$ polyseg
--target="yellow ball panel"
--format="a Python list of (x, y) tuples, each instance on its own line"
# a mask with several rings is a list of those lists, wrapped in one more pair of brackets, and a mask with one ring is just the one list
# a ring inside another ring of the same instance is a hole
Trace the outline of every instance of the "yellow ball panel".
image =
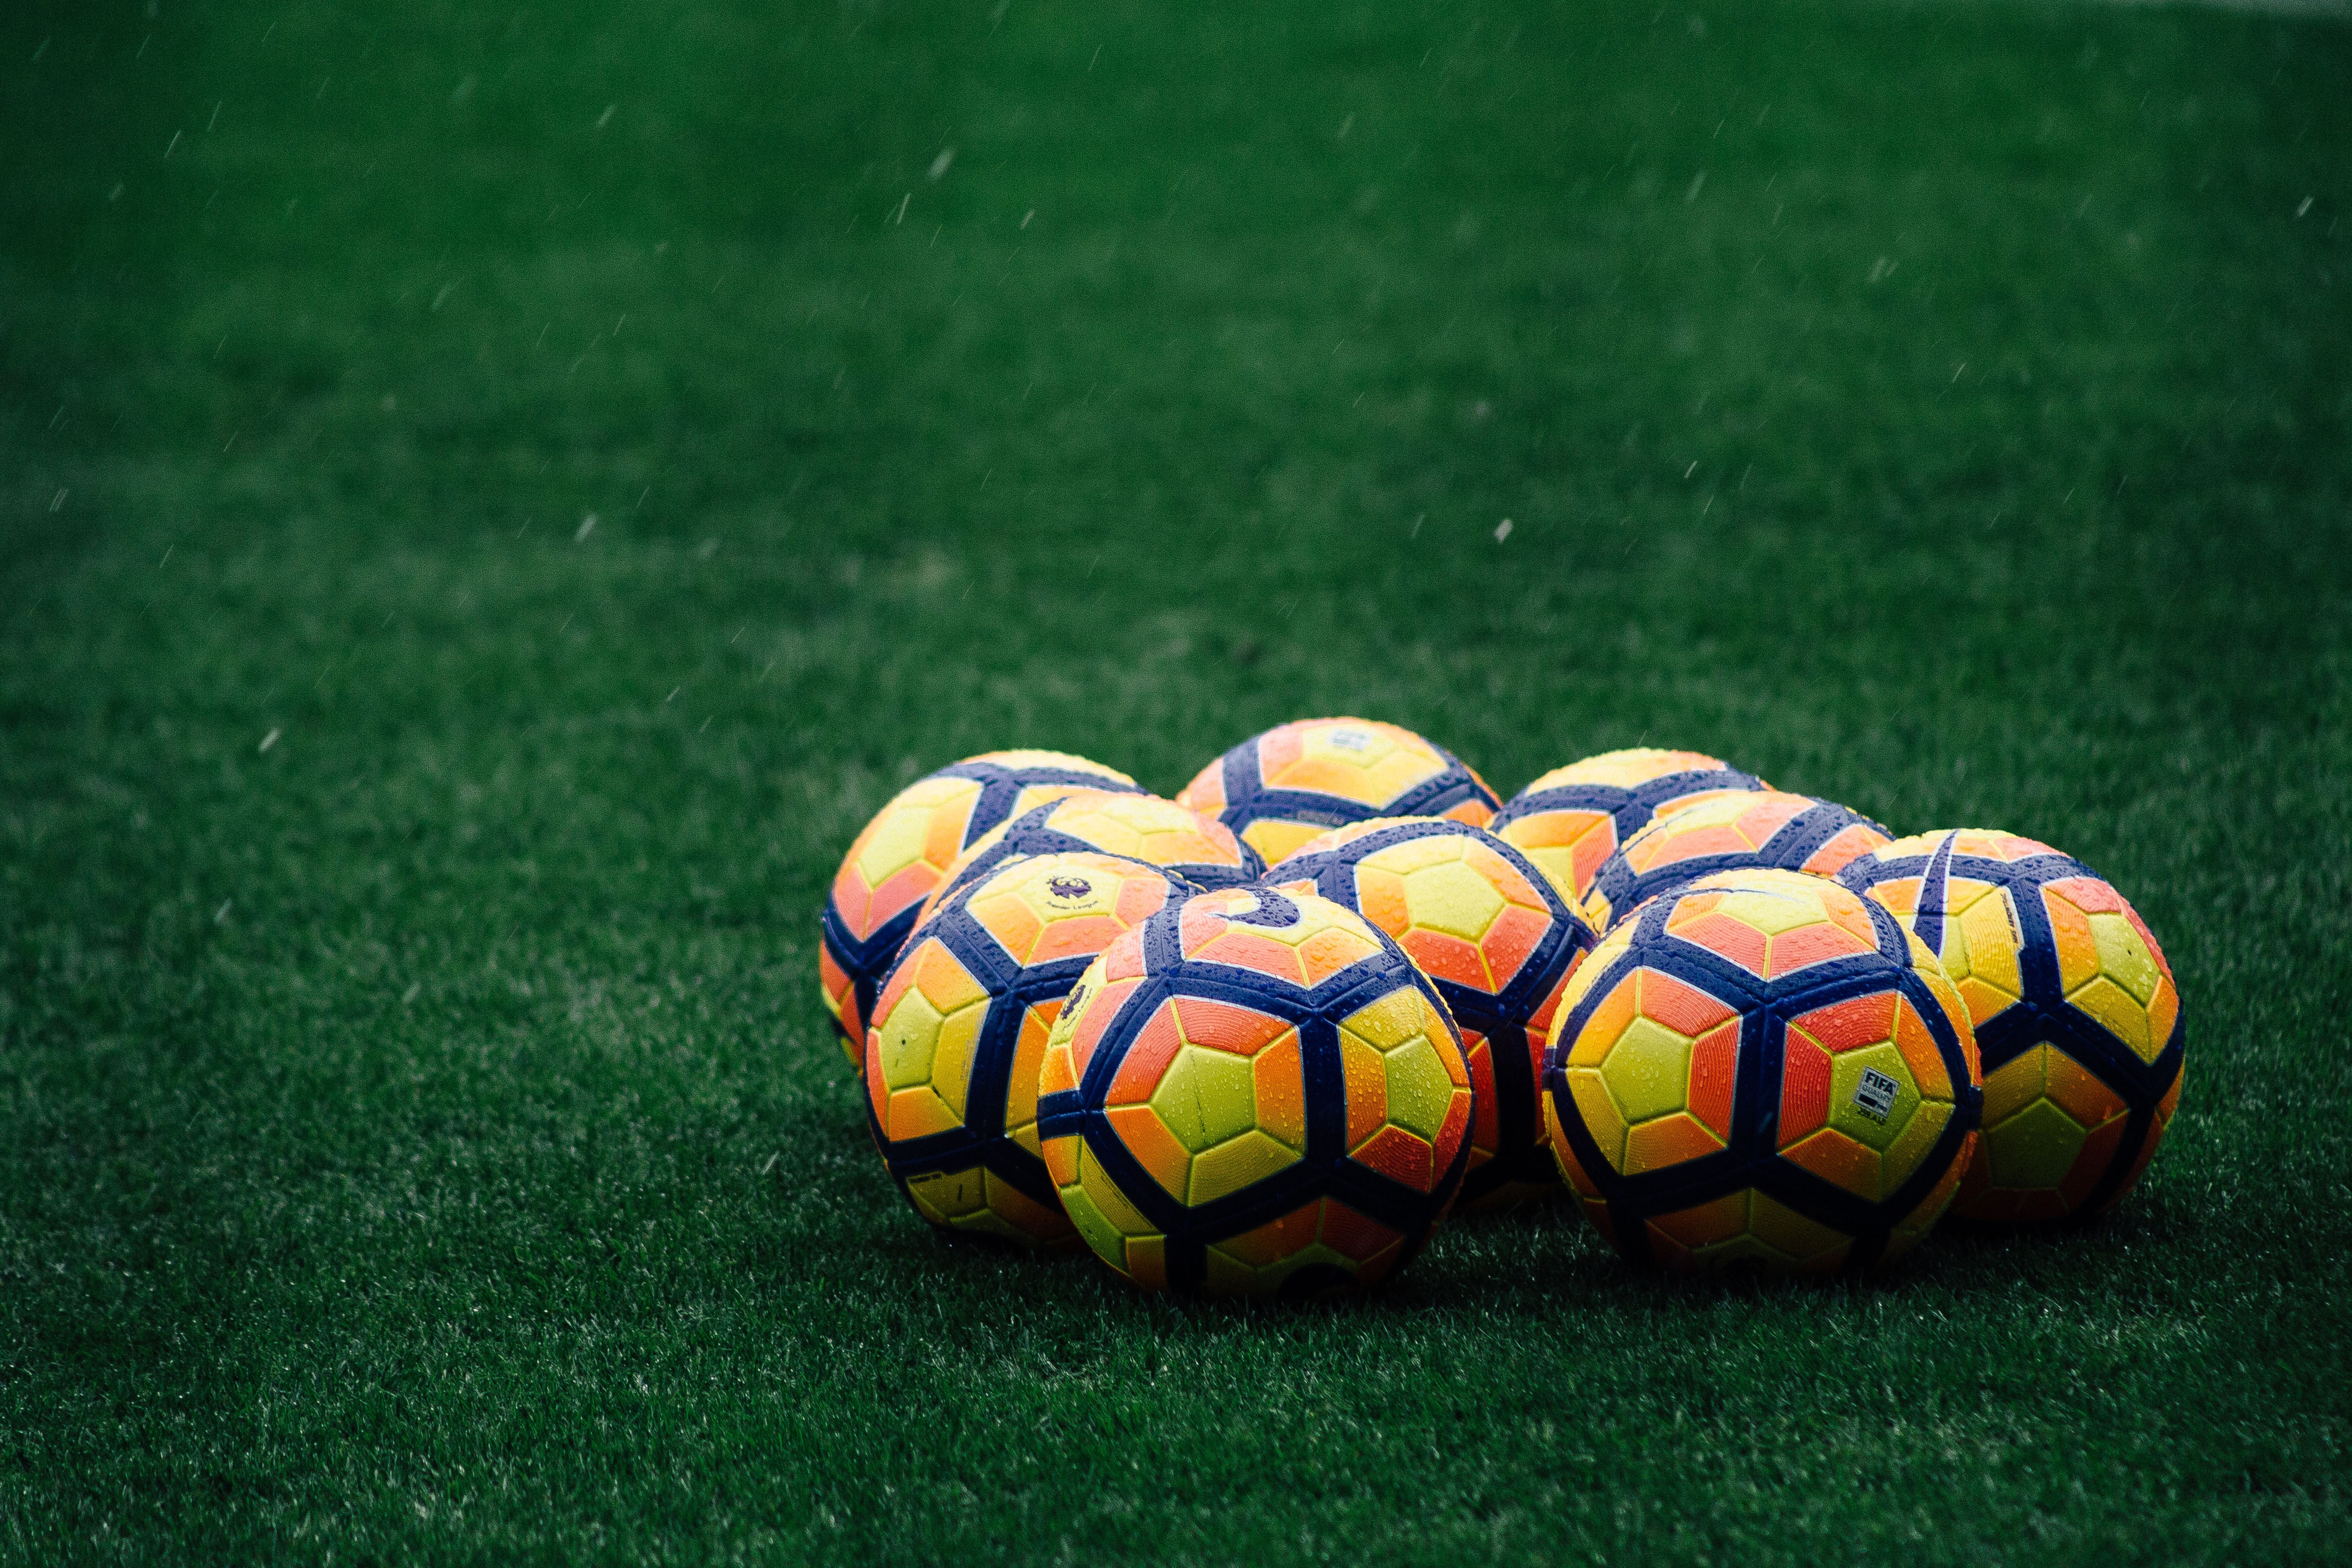
[[(1432, 867), (1460, 862), (1463, 840), (1454, 837), (1433, 836), (1405, 840), (1373, 853), (1360, 864), (1376, 865), (1405, 878)], [(1372, 822), (1392, 826), (1415, 820), (1409, 818), (1378, 818)], [(1365, 835), (1337, 833), (1331, 836), (1348, 841)]]
[[(1924, 1101), (1907, 1121), (1900, 1135), (1885, 1148), (1885, 1185), (1883, 1191), (1872, 1195), (1884, 1197), (1910, 1178), (1932, 1150), (1955, 1111), (1948, 1102), (1931, 1100)], [(1954, 1169), (1958, 1169), (1961, 1163), (1956, 1160)]]
[(1769, 938), (1824, 922), (1829, 917), (1820, 899), (1791, 895), (1787, 889), (1776, 888), (1769, 889), (1735, 889), (1727, 892), (1716, 906), (1717, 912), (1738, 920)]
[(2099, 911), (2087, 917), (2102, 971), (2144, 1008), (2152, 1001), (2163, 976), (2148, 946), (2131, 920), (2120, 911)]
[[(1078, 1180), (1075, 1185), (1063, 1189), (1063, 1198), (1074, 1219), (1077, 1217), (1079, 1200), (1083, 1199), (1110, 1233), (1121, 1237), (1155, 1236), (1160, 1233), (1129, 1201), (1095, 1156), (1091, 1147), (1081, 1142), (1078, 1155)], [(1097, 1245), (1096, 1249), (1112, 1257), (1117, 1255)]]
[(1122, 1274), (1127, 1274), (1125, 1235), (1104, 1215), (1083, 1186), (1065, 1186), (1061, 1193), (1066, 1212), (1090, 1250)]
[[(1923, 1101), (1909, 1065), (1892, 1041), (1841, 1053), (1832, 1058), (1830, 1125), (1867, 1147), (1883, 1152), (1894, 1143)], [(1865, 1072), (1874, 1072), (1895, 1081), (1894, 1102), (1882, 1117), (1871, 1114), (1869, 1097), (1863, 1092)]]
[(1066, 1247), (1075, 1241), (1074, 1228), (1058, 1204), (1050, 1207), (1038, 1202), (992, 1171), (985, 1175), (986, 1208), (966, 1226), (1023, 1244)]
[(1411, 1131), (1433, 1144), (1436, 1142), (1454, 1105), (1459, 1088), (1449, 1074), (1439, 1048), (1424, 1035), (1390, 1050), (1384, 1058), (1389, 1123)]
[(1760, 1192), (1754, 1194), (1749, 1233), (1760, 1243), (1804, 1271), (1832, 1269), (1843, 1262), (1851, 1240), (1842, 1233), (1810, 1219)]
[(1996, 1124), (1988, 1125), (1982, 1134), (1988, 1155), (1992, 1186), (2006, 1189), (2056, 1189), (2070, 1172), (2089, 1132), (2052, 1101), (2038, 1098)]
[(1633, 1019), (1608, 1052), (1599, 1070), (1611, 1096), (1627, 1121), (1641, 1121), (1684, 1109), (1687, 1105), (1692, 1040), (1645, 1016)]
[[(971, 804), (982, 788), (977, 781), (956, 778), (919, 780), (887, 804), (854, 847), (852, 860), (858, 878), (869, 889), (878, 888), (893, 875), (933, 856), (940, 847), (933, 843), (935, 824), (945, 821), (951, 837), (959, 839)], [(950, 860), (956, 851), (952, 843), (945, 848)], [(943, 870), (947, 860), (933, 860)]]
[(1150, 1108), (1189, 1152), (1197, 1155), (1242, 1133), (1255, 1125), (1255, 1100), (1251, 1063), (1246, 1059), (1208, 1047), (1188, 1045), (1181, 1047), (1150, 1097)]
[(929, 1085), (943, 1017), (919, 988), (908, 987), (887, 1015), (874, 1025), (874, 1036), (883, 1083), (890, 1091)]
[[(1594, 1069), (1571, 1068), (1568, 1074), (1569, 1088), (1583, 1123), (1612, 1169), (1622, 1172), (1626, 1168), (1627, 1122), (1604, 1084), (1601, 1073)], [(1555, 1133), (1554, 1148), (1566, 1150), (1568, 1144)]]
[(1388, 1115), (1385, 1057), (1381, 1050), (1343, 1024), (1339, 1033), (1348, 1115), (1347, 1147), (1359, 1148), (1386, 1125)]
[(1581, 783), (1630, 789), (1677, 773), (1726, 771), (1730, 765), (1720, 759), (1694, 752), (1649, 747), (1633, 747), (1598, 753), (1546, 773), (1526, 786), (1523, 795)]
[[(970, 761), (991, 763), (1011, 770), (1053, 769), (1097, 774), (1118, 783), (1132, 785), (1137, 782), (1125, 773), (1081, 755), (1040, 748), (1015, 748), (982, 753)], [(1037, 787), (1076, 787), (1053, 785)]]
[(1580, 907), (1588, 894), (1591, 876), (1616, 846), (1613, 820), (1604, 813), (1578, 811), (1538, 812), (1511, 820), (1496, 833), (1534, 863), (1560, 899), (1572, 908)]
[(1402, 986), (1342, 1019), (1340, 1028), (1356, 1036), (1378, 1051), (1385, 1052), (1425, 1036), (1432, 1016), (1426, 999), (1416, 987)]
[(2111, 976), (2102, 973), (2068, 994), (2066, 1000), (2102, 1025), (2145, 1061), (2152, 1061), (2161, 1049), (2161, 1042), (2155, 1041), (2149, 1030), (2147, 1009)]
[(1255, 849), (1269, 866), (1295, 854), (1324, 831), (1318, 825), (1292, 822), (1268, 817), (1254, 821), (1241, 831), (1240, 837)]
[[(1507, 905), (1505, 899), (1490, 881), (1457, 857), (1410, 871), (1404, 877), (1408, 918), (1412, 927), (1445, 933), (1473, 943), (1480, 940)], [(1426, 839), (1413, 842), (1443, 844), (1449, 841)]]
[(908, 1179), (907, 1190), (917, 1209), (927, 1219), (940, 1226), (956, 1226), (986, 1209), (987, 1194), (983, 1170), (929, 1172)]
[(2020, 961), (2021, 939), (2007, 890), (1982, 883), (1957, 880), (1949, 889), (1951, 905), (1944, 932), (1940, 959), (1954, 983), (1972, 980), (1982, 987), (2012, 1002), (2022, 995), (2023, 983)]
[(1324, 1264), (1355, 1273), (1354, 1261), (1318, 1242), (1309, 1242), (1283, 1257), (1256, 1267), (1246, 1265), (1222, 1247), (1212, 1247), (1205, 1253), (1204, 1292), (1220, 1296), (1268, 1295), (1277, 1292), (1288, 1276), (1314, 1264)]
[(1197, 1206), (1234, 1193), (1296, 1163), (1299, 1153), (1254, 1128), (1193, 1158), (1186, 1203)]
[(2045, 1093), (2047, 1066), (2054, 1048), (2044, 1044), (2029, 1048), (1985, 1077), (1983, 1087), (1982, 1124), (1989, 1127), (2006, 1120)]
[(1060, 1004), (1058, 1000), (1026, 1009), (1017, 1037), (1007, 1092), (1004, 1131), (1017, 1144), (1034, 1155), (1042, 1152), (1037, 1129), (1037, 1102), (1046, 1043)]

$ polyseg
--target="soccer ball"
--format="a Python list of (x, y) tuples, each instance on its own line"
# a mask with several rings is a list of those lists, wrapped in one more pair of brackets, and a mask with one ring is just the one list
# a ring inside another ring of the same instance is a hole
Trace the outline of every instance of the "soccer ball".
[(1381, 818), (1339, 828), (1318, 837), (1267, 872), (1264, 882), (1291, 895), (1315, 893), (1355, 911), (1392, 938), (1434, 983), (1460, 1029), (1475, 1095), (1470, 1159), (1458, 1200), (1463, 1208), (1498, 1208), (1558, 1187), (1557, 1171), (1545, 1145), (1538, 1098), (1542, 1057), (1555, 1008), (1570, 975), (1598, 938), (1528, 858), (1485, 830), (1442, 818)]
[(987, 752), (941, 768), (901, 790), (872, 818), (854, 841), (836, 872), (822, 918), (819, 965), (822, 996), (853, 1067), (862, 1062), (865, 1028), (878, 986), (914, 927), (919, 907), (943, 879), (951, 863), (968, 844), (1015, 815), (1082, 788), (1142, 794), (1141, 786), (1126, 774), (1083, 757), (1034, 750)]
[(2178, 1103), (2184, 1067), (2184, 1024), (2176, 982), (2157, 940), (2126, 900), (2083, 864), (2040, 842), (2000, 832), (1964, 830), (1900, 839), (1849, 864), (1840, 879), (1881, 903), (1941, 959), (1969, 1008), (1985, 1068), (1985, 1127), (1952, 1212), (1974, 1221), (2030, 1222), (2104, 1213), (2128, 1194), (2163, 1139)]
[(1204, 893), (1167, 908), (1105, 950), (1082, 979), (1049, 1037), (1039, 1090), (1045, 1160), (1069, 1216), (1095, 1253), (1141, 1288), (1219, 1295), (1317, 1296), (1375, 1283), (1420, 1248), (1453, 1199), (1467, 1163), (1475, 1094), (1456, 1030), (1435, 990), (1397, 945), (1353, 913), (1318, 896), (1289, 896), (1264, 885)]
[(1885, 910), (1826, 879), (1785, 869), (1752, 868), (1715, 874), (1648, 903), (1608, 935), (1570, 982), (1547, 1060), (1545, 1112), (1555, 1156), (1587, 1214), (1626, 1258), (1698, 1274), (1748, 1261), (1770, 1269), (1813, 1272), (1894, 1258), (1924, 1237), (1954, 1196), (1970, 1152), (1981, 1096), (1976, 1047), (1965, 1005), (1934, 957)]
[(864, 1048), (869, 1128), (891, 1173), (920, 1216), (941, 1230), (991, 1235), (1037, 1247), (1070, 1244), (1076, 1238), (1042, 1161), (1037, 1128), (1038, 1076), (1047, 1037), (1073, 985), (1103, 949), (1192, 889), (1177, 879), (1140, 863), (1094, 852), (1025, 857), (967, 886), (920, 927), (881, 989)]
[(1150, 795), (1081, 791), (1037, 806), (975, 839), (952, 866), (918, 915), (919, 927), (955, 890), (1015, 856), (1083, 850), (1111, 854), (1160, 867), (1203, 889), (1246, 883), (1264, 872), (1264, 862), (1226, 826), (1177, 804)]
[(1500, 801), (1474, 770), (1440, 746), (1405, 729), (1381, 722), (1340, 718), (1293, 721), (1242, 742), (1202, 769), (1177, 797), (1179, 803), (1225, 823), (1272, 864), (1331, 827), (1375, 816), (1445, 816), (1478, 826), (1486, 824)]
[(1569, 903), (1581, 907), (1601, 863), (1652, 818), (1727, 793), (1765, 791), (1771, 786), (1717, 758), (1691, 752), (1633, 747), (1598, 754), (1541, 774), (1506, 804), (1487, 826), (1539, 867)]
[(1889, 841), (1892, 834), (1876, 823), (1830, 801), (1778, 791), (1728, 793), (1654, 819), (1600, 865), (1582, 909), (1593, 928), (1605, 932), (1643, 901), (1714, 871), (1770, 867), (1832, 877), (1855, 857)]

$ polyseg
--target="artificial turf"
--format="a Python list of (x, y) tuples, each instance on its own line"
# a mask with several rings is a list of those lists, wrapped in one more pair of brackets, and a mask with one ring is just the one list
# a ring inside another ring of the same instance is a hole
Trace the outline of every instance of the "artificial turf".
[[(2347, 1101), (2352, 667), (2352, 27), (2238, 14), (1978, 4), (1082, 6), (582, 0), (564, 8), (21, 0), (0, 12), (0, 1546), (12, 1560), (1414, 1563), (2326, 1561), (2352, 1536)], [(1637, 741), (1698, 747), (1897, 826), (2002, 826), (2057, 842), (2119, 882), (2166, 943), (2189, 1008), (2188, 1090), (2149, 1178), (2109, 1222), (2018, 1241), (1945, 1233), (1881, 1283), (1685, 1285), (1631, 1273), (1565, 1209), (1453, 1226), (1391, 1289), (1336, 1309), (1190, 1306), (1132, 1295), (1085, 1258), (1034, 1261), (934, 1240), (886, 1181), (816, 996), (814, 910), (856, 827), (918, 771), (995, 745), (1076, 749), (1169, 790), (1232, 741), (1283, 718), (1337, 710), (1423, 727), (1511, 791), (1545, 766)]]

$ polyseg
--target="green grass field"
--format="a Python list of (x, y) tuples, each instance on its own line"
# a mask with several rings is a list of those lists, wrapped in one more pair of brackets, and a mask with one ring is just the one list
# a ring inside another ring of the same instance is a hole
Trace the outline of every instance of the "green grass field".
[[(1154, 7), (583, 0), (569, 8), (16, 0), (0, 21), (0, 1557), (47, 1562), (2238, 1563), (2338, 1560), (2352, 1534), (2352, 1082), (2342, 1024), (2352, 1005), (2352, 26), (2223, 12), (1962, 3)], [(1706, 749), (1910, 830), (1997, 825), (2056, 841), (2121, 884), (2167, 943), (2190, 1010), (2189, 1089), (2148, 1181), (2109, 1223), (2020, 1242), (1944, 1234), (1882, 1283), (1679, 1285), (1631, 1273), (1566, 1209), (1454, 1226), (1389, 1290), (1329, 1310), (1191, 1306), (1130, 1295), (1087, 1258), (1031, 1261), (933, 1240), (885, 1179), (815, 994), (815, 915), (830, 869), (866, 816), (919, 771), (1000, 744), (1081, 750), (1172, 791), (1210, 754), (1281, 718), (1337, 710), (1425, 728), (1510, 792), (1545, 766), (1641, 740)]]

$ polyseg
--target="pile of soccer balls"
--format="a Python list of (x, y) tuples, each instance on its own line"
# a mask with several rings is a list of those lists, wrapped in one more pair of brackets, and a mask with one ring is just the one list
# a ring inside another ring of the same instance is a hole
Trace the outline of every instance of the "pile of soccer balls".
[(1454, 754), (1395, 725), (1334, 718), (1280, 725), (1213, 761), (1171, 803), (1105, 765), (1057, 752), (997, 752), (942, 768), (897, 795), (850, 847), (824, 913), (823, 993), (866, 1090), (872, 1138), (916, 1212), (935, 1226), (1048, 1248), (1084, 1245), (1139, 1287), (1205, 1293), (1313, 1295), (1371, 1284), (1405, 1262), (1453, 1209), (1502, 1207), (1560, 1186), (1626, 1258), (1697, 1272), (1741, 1263), (1803, 1272), (1874, 1265), (1911, 1248), (1948, 1209), (1983, 1225), (2032, 1224), (2102, 1213), (2127, 1193), (2161, 1141), (2180, 1091), (2180, 1002), (2162, 951), (2129, 903), (2084, 865), (2042, 844), (2000, 831), (1951, 830), (1901, 838), (1837, 804), (1780, 791), (1708, 755), (1648, 749), (1607, 752), (1543, 774), (1506, 805)]

